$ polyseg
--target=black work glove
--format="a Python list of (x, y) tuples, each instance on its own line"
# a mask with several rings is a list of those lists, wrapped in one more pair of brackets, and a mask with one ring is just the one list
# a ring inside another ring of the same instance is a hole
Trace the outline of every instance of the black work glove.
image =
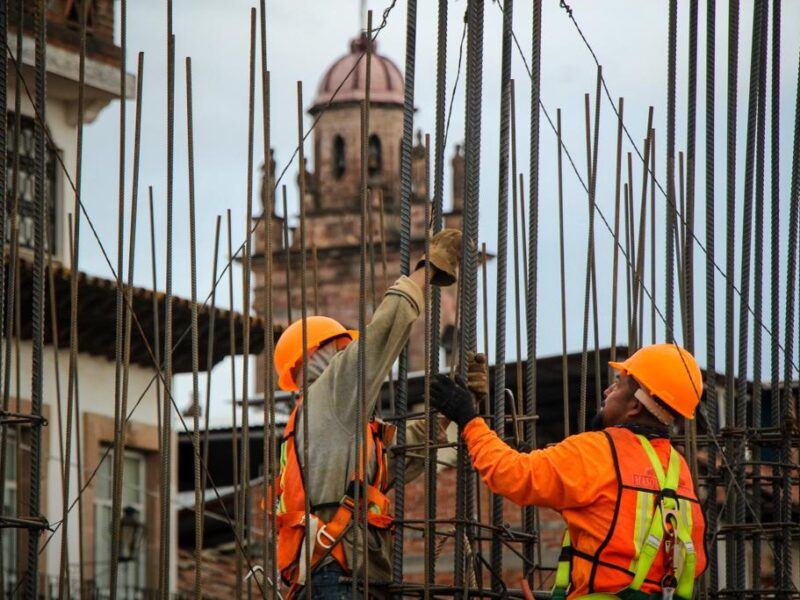
[(462, 428), (477, 416), (472, 395), (468, 390), (457, 384), (445, 375), (437, 374), (431, 382), (431, 403), (439, 412)]

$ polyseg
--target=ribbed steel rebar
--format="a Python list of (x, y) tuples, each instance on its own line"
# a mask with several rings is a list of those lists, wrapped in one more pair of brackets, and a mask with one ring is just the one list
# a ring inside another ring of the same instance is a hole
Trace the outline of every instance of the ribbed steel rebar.
[[(718, 424), (718, 402), (716, 377), (715, 276), (715, 205), (715, 106), (716, 0), (708, 0), (706, 10), (706, 61), (705, 136), (705, 242), (706, 254), (705, 259), (706, 317), (706, 416), (708, 428), (716, 435)], [(716, 448), (712, 443), (708, 450), (707, 485), (707, 497), (704, 507), (707, 520), (706, 543), (708, 548), (709, 586), (711, 596), (715, 598), (719, 588), (719, 580), (716, 535), (718, 511), (716, 495), (717, 478), (716, 459)]]
[[(359, 328), (358, 365), (358, 391), (359, 411), (358, 415), (355, 456), (365, 470), (370, 460), (368, 451), (369, 417), (367, 409), (366, 350), (367, 243), (368, 208), (369, 196), (367, 185), (367, 169), (370, 121), (372, 34), (372, 11), (367, 12), (367, 36), (370, 41), (367, 45), (366, 58), (365, 97), (361, 105), (361, 119), (360, 204), (360, 238), (361, 242), (359, 272)], [(367, 499), (368, 489), (367, 477), (362, 473), (361, 490), (363, 507), (359, 505), (358, 492), (355, 496), (355, 505), (360, 513), (356, 516), (356, 522), (361, 521), (362, 545), (363, 600), (369, 600), (369, 558), (368, 503)], [(358, 584), (358, 573), (354, 570), (353, 585), (354, 598)], [(353, 554), (357, 556), (357, 549)]]
[(167, 155), (166, 159), (167, 177), (165, 279), (164, 393), (161, 449), (160, 496), (159, 599), (168, 600), (170, 591), (171, 487), (171, 408), (170, 404), (173, 372), (173, 347), (172, 246), (174, 178), (174, 128), (175, 42), (172, 25), (172, 0), (167, 0)]
[[(242, 261), (243, 269), (243, 299), (242, 312), (244, 317), (242, 351), (243, 358), (242, 365), (242, 462), (241, 467), (242, 505), (241, 522), (244, 527), (244, 535), (239, 538), (249, 549), (252, 534), (253, 512), (250, 480), (251, 472), (249, 417), (249, 391), (250, 386), (249, 373), (251, 332), (250, 327), (251, 293), (251, 274), (253, 206), (254, 144), (255, 131), (254, 124), (255, 109), (256, 53), (256, 8), (250, 8), (250, 35), (248, 97), (248, 115), (245, 228), (246, 234)], [(253, 578), (248, 578), (247, 583), (248, 599), (252, 593)], [(245, 557), (248, 563), (248, 573), (251, 569), (249, 557)]]
[[(35, 160), (34, 175), (34, 253), (31, 320), (32, 324), (31, 402), (31, 413), (35, 416), (41, 416), (43, 400), (44, 280), (45, 232), (45, 137), (46, 81), (46, 41), (47, 7), (44, 0), (38, 0), (34, 27), (35, 47), (35, 106), (40, 118), (35, 121), (34, 138)], [(28, 507), (30, 517), (38, 516), (40, 512), (41, 458), (41, 445), (42, 441), (41, 426), (37, 424), (32, 427), (30, 433), (30, 487)], [(38, 529), (30, 529), (28, 535), (27, 570), (25, 580), (25, 599), (34, 600), (37, 596), (38, 572)]]
[[(156, 237), (155, 234), (155, 214), (153, 200), (153, 186), (148, 187), (151, 261), (152, 290), (158, 290)], [(160, 370), (162, 364), (160, 356), (161, 352), (159, 318), (159, 303), (157, 294), (153, 294), (152, 300), (153, 316), (153, 349), (155, 361), (154, 362)], [(162, 382), (160, 377), (155, 377), (157, 425), (158, 435), (159, 439), (158, 443), (160, 448), (162, 433), (161, 386)]]
[(675, 183), (674, 179), (675, 157), (675, 121), (676, 99), (676, 65), (677, 43), (677, 0), (669, 0), (668, 38), (668, 61), (667, 84), (668, 95), (667, 104), (667, 149), (666, 153), (667, 189), (667, 197), (665, 226), (666, 230), (665, 297), (666, 330), (664, 335), (668, 341), (674, 340), (674, 253), (673, 226), (675, 207)]
[[(195, 600), (199, 600), (201, 596), (202, 559), (203, 543), (203, 503), (204, 487), (201, 462), (203, 454), (201, 449), (199, 383), (199, 337), (197, 295), (197, 267), (196, 222), (194, 173), (194, 148), (191, 57), (185, 57), (186, 92), (188, 177), (190, 276), (191, 323), (192, 404), (193, 428), (192, 437), (194, 472), (194, 519), (195, 533), (193, 591)], [(208, 413), (203, 416), (208, 422)]]
[[(82, 186), (83, 138), (85, 86), (86, 36), (86, 14), (84, 3), (80, 3), (80, 38), (78, 88), (75, 190), (73, 204), (74, 222), (70, 223), (70, 350), (69, 356), (63, 485), (62, 496), (62, 525), (59, 573), (59, 600), (63, 600), (69, 595), (68, 546), (68, 522), (72, 440), (72, 424), (75, 413), (73, 409), (76, 399), (78, 348), (78, 287), (80, 210), (79, 205)], [(79, 549), (81, 574), (83, 571), (83, 551)], [(82, 473), (78, 470), (78, 482), (79, 488)], [(83, 535), (79, 535), (79, 543), (82, 548)], [(83, 593), (83, 577), (81, 577), (81, 593)], [(4, 311), (0, 308), (0, 320)], [(0, 577), (0, 589), (4, 589)], [(4, 463), (4, 458), (0, 458), (0, 463)], [(1, 560), (0, 570), (4, 569)], [(5, 191), (0, 197), (5, 198)], [(5, 231), (5, 225), (0, 230)], [(4, 497), (1, 490), (0, 497)]]
[[(753, 343), (753, 372), (752, 427), (757, 430), (762, 427), (761, 411), (762, 377), (762, 352), (763, 274), (763, 262), (765, 167), (767, 76), (768, 18), (768, 2), (765, 0), (759, 8), (761, 13), (760, 30), (758, 50), (758, 82), (756, 128), (755, 205), (754, 239), (753, 310), (754, 314)], [(761, 532), (757, 528), (752, 536), (751, 588), (759, 593), (762, 588), (761, 576), (762, 538)], [(752, 467), (752, 513), (759, 523), (762, 519), (761, 465), (757, 464)], [(752, 457), (756, 462), (762, 459), (761, 449), (756, 444), (752, 449)]]
[(124, 259), (125, 197), (126, 125), (126, 81), (127, 77), (126, 60), (127, 36), (127, 0), (121, 0), (120, 9), (120, 38), (119, 141), (117, 240), (115, 357), (114, 418), (115, 433), (112, 478), (111, 545), (110, 554), (109, 591), (111, 600), (116, 600), (119, 563), (121, 525), (121, 489), (123, 477), (123, 451), (119, 433), (125, 416), (121, 409), (123, 355), (124, 281), (123, 277)]
[[(781, 422), (777, 425), (784, 427), (793, 414), (793, 403), (792, 386), (788, 384), (793, 380), (792, 361), (794, 345), (795, 310), (798, 248), (798, 224), (800, 209), (800, 75), (797, 84), (791, 182), (789, 204), (790, 208), (788, 258), (787, 257), (785, 337), (784, 351), (785, 355), (784, 378), (785, 385), (781, 397)], [(787, 523), (791, 520), (792, 510), (792, 492), (791, 441), (788, 435), (784, 435), (780, 456), (782, 467), (780, 509), (781, 522)], [(792, 586), (792, 545), (790, 536), (782, 536), (782, 573), (781, 587), (785, 590)], [(800, 55), (798, 61), (798, 74), (800, 74)]]
[[(727, 100), (727, 142), (726, 189), (727, 206), (726, 213), (726, 264), (725, 337), (726, 341), (725, 362), (726, 393), (725, 397), (726, 415), (725, 426), (732, 427), (735, 423), (734, 336), (734, 294), (733, 287), (735, 263), (736, 149), (736, 127), (738, 71), (739, 0), (730, 0), (729, 5), (728, 39)], [(726, 588), (734, 587), (731, 579), (735, 569), (735, 556), (736, 542), (732, 531), (727, 531), (726, 536), (725, 552), (726, 556)], [(725, 510), (726, 519), (731, 522), (736, 518), (735, 493), (729, 495)], [(725, 450), (727, 460), (733, 461), (732, 448), (729, 442)], [(726, 482), (730, 486), (730, 476), (726, 471)]]
[[(302, 377), (301, 388), (302, 394), (301, 413), (303, 425), (302, 448), (302, 465), (310, 465), (309, 414), (307, 396), (309, 383), (308, 378), (308, 342), (307, 319), (306, 250), (306, 188), (304, 162), (303, 107), (303, 89), (301, 80), (297, 82), (298, 165), (300, 165), (299, 184), (300, 240), (300, 264), (302, 355)], [(305, 571), (307, 575), (304, 589), (307, 598), (313, 598), (312, 569), (311, 557), (313, 541), (311, 535), (310, 527), (305, 527), (304, 532), (304, 553), (298, 560), (305, 561)], [(304, 515), (305, 523), (309, 522), (311, 512), (310, 497), (306, 493), (304, 505)], [(359, 486), (355, 486), (355, 501), (358, 506), (358, 490)], [(307, 489), (311, 488), (311, 483), (307, 480), (303, 483)], [(357, 577), (353, 577), (355, 589)], [(306, 477), (310, 476), (309, 468)], [(353, 589), (353, 597), (357, 597)]]
[[(618, 101), (618, 108), (617, 115), (618, 119), (617, 136), (615, 191), (615, 207), (613, 236), (614, 240), (612, 268), (612, 297), (611, 320), (610, 359), (615, 362), (617, 353), (617, 320), (619, 253), (619, 228), (620, 206), (622, 153), (622, 141), (624, 106), (624, 98), (620, 97)], [(561, 144), (559, 140), (559, 168), (561, 168)], [(566, 352), (566, 342), (564, 342), (564, 355)], [(562, 257), (562, 272), (564, 267)], [(562, 314), (564, 309), (562, 305)], [(565, 414), (565, 422), (567, 418)]]
[[(445, 131), (446, 81), (448, 5), (447, 0), (438, 0), (436, 92), (435, 107), (435, 129), (432, 210), (432, 234), (440, 231), (443, 224), (443, 214)], [(431, 333), (430, 338), (429, 358), (427, 372), (438, 373), (439, 369), (440, 310), (441, 302), (440, 288), (434, 287), (431, 291), (430, 326)], [(431, 464), (426, 470), (426, 488), (428, 492), (425, 509), (426, 520), (430, 521), (436, 518), (437, 476), (435, 451), (432, 451)], [(435, 581), (436, 573), (435, 554), (433, 550), (435, 526), (431, 524), (428, 529), (425, 563), (425, 593), (429, 594), (430, 585)], [(428, 414), (428, 439), (436, 439), (437, 427), (434, 419)], [(382, 242), (382, 256), (385, 256), (385, 237), (381, 223)], [(383, 219), (382, 195), (381, 197), (381, 214)]]
[[(459, 359), (462, 374), (467, 373), (467, 352), (477, 350), (477, 273), (478, 221), (480, 190), (480, 158), (483, 60), (484, 0), (470, 0), (467, 7), (468, 18), (466, 91), (465, 156), (465, 195), (462, 255), (460, 275), (461, 311), (461, 331)], [(471, 543), (472, 535), (471, 527), (465, 527), (465, 523), (474, 519), (474, 489), (472, 473), (465, 446), (459, 442), (457, 471), (457, 496), (464, 501), (458, 503), (456, 514), (455, 581), (457, 586), (463, 587), (466, 595), (471, 580), (465, 573), (467, 553), (466, 544)], [(462, 495), (458, 494), (458, 487), (461, 487)]]
[(559, 245), (560, 267), (561, 315), (562, 353), (562, 394), (564, 429), (564, 438), (570, 436), (570, 413), (567, 344), (566, 292), (566, 281), (564, 239), (564, 215), (563, 182), (562, 140), (561, 117), (561, 109), (559, 108), (556, 115), (557, 131), (558, 196), (559, 218)]
[[(688, 64), (687, 126), (686, 167), (686, 194), (687, 210), (686, 219), (687, 231), (683, 253), (684, 261), (683, 271), (684, 271), (685, 294), (684, 307), (686, 328), (684, 332), (684, 347), (694, 354), (694, 294), (693, 269), (694, 251), (693, 236), (695, 193), (695, 163), (697, 99), (698, 32), (699, 6), (698, 0), (690, 0)], [(694, 421), (687, 421), (688, 428), (693, 430), (695, 426)]]
[(264, 423), (268, 425), (263, 445), (263, 473), (262, 499), (263, 509), (261, 517), (265, 526), (269, 531), (269, 544), (267, 550), (267, 534), (265, 530), (261, 565), (265, 578), (270, 574), (272, 600), (278, 598), (277, 528), (278, 470), (275, 388), (273, 365), (274, 343), (274, 323), (272, 289), (273, 255), (272, 217), (274, 213), (274, 195), (275, 191), (272, 176), (271, 144), (270, 77), (267, 56), (266, 0), (260, 0), (260, 27), (262, 82), (262, 107), (264, 170), (263, 198), (264, 230), (264, 257), (262, 314), (264, 323), (263, 380)]
[[(747, 376), (749, 337), (749, 304), (751, 279), (751, 265), (753, 200), (755, 157), (756, 112), (758, 108), (759, 68), (759, 50), (761, 43), (761, 23), (763, 19), (763, 2), (756, 2), (754, 10), (751, 44), (750, 71), (745, 156), (745, 171), (741, 249), (741, 280), (740, 287), (741, 297), (739, 316), (738, 376), (736, 390), (735, 423), (737, 428), (746, 430), (748, 426), (747, 411), (748, 385)], [(735, 531), (735, 560), (734, 583), (736, 590), (744, 590), (746, 579), (746, 552), (744, 531), (740, 528)], [(745, 471), (745, 456), (744, 439), (738, 441), (735, 461), (738, 481), (744, 481)], [(746, 497), (743, 492), (738, 494), (735, 499), (735, 523), (744, 524), (747, 516)], [(737, 592), (737, 596), (743, 598), (744, 592)]]
[[(509, 152), (510, 128), (511, 72), (511, 56), (513, 24), (513, 0), (505, 0), (503, 7), (502, 47), (501, 52), (499, 152), (498, 181), (497, 255), (496, 272), (495, 357), (494, 404), (493, 410), (494, 414), (493, 427), (500, 437), (504, 438), (505, 418), (505, 388), (506, 304), (507, 271), (508, 204)], [(502, 584), (499, 578), (502, 572), (502, 545), (499, 532), (503, 522), (503, 498), (498, 495), (492, 495), (492, 523), (495, 528), (492, 533), (491, 552), (492, 577), (491, 584), (492, 591), (501, 592)], [(515, 174), (511, 183), (516, 187)], [(516, 196), (514, 196), (514, 208), (516, 213)]]
[[(771, 86), (771, 124), (770, 137), (771, 209), (770, 213), (771, 225), (770, 237), (771, 249), (770, 287), (771, 303), (771, 329), (774, 341), (780, 339), (780, 224), (780, 61), (781, 25), (781, 0), (773, 0)], [(779, 344), (772, 341), (770, 354), (771, 372), (770, 400), (771, 404), (770, 426), (777, 427), (781, 420), (781, 394)], [(780, 506), (782, 487), (780, 480), (780, 468), (776, 466), (772, 468), (773, 481), (772, 488), (773, 502)], [(772, 539), (774, 547), (781, 548), (785, 563), (788, 557), (782, 535), (776, 534)], [(784, 587), (784, 569), (776, 569), (775, 578), (777, 588)], [(780, 508), (777, 515), (780, 519)]]
[[(231, 368), (230, 378), (231, 382), (231, 419), (232, 472), (234, 515), (234, 530), (237, 537), (241, 540), (241, 503), (239, 499), (240, 462), (239, 455), (239, 446), (237, 426), (237, 383), (235, 362), (236, 352), (236, 332), (234, 311), (229, 311), (229, 361)], [(239, 552), (235, 552), (235, 575), (234, 589), (236, 598), (240, 599), (242, 595), (243, 565), (243, 555)], [(228, 253), (229, 259), (233, 257), (232, 238), (232, 222), (231, 209), (226, 209)], [(228, 268), (228, 284), (229, 306), (234, 307), (233, 269)]]
[[(400, 275), (408, 275), (410, 271), (411, 193), (412, 176), (411, 169), (411, 155), (413, 130), (416, 42), (417, 0), (408, 0), (406, 19), (405, 62), (403, 120), (400, 162)], [(392, 556), (392, 579), (394, 583), (402, 583), (404, 555), (404, 533), (402, 522), (405, 512), (405, 460), (400, 460), (396, 466), (395, 485), (395, 514), (399, 521), (395, 533)], [(395, 416), (406, 414), (408, 401), (408, 351), (406, 346), (401, 353), (399, 359), (397, 389), (395, 401)], [(406, 442), (406, 422), (402, 420), (397, 423), (396, 441), (399, 446), (404, 446)]]
[[(211, 293), (209, 305), (209, 322), (207, 342), (205, 390), (205, 400), (202, 414), (204, 415), (204, 426), (202, 444), (202, 456), (201, 465), (203, 470), (202, 475), (202, 489), (204, 493), (209, 483), (208, 463), (210, 440), (210, 426), (211, 390), (212, 374), (214, 363), (214, 349), (216, 322), (216, 286), (218, 269), (219, 247), (221, 220), (221, 215), (217, 215), (215, 226), (213, 258), (212, 265)], [(205, 522), (205, 501), (200, 504), (200, 520), (201, 538), (202, 540)]]

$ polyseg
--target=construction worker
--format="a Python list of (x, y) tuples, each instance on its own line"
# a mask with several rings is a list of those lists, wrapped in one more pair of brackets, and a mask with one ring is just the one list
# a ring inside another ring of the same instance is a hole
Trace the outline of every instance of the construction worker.
[[(410, 276), (400, 278), (389, 288), (366, 329), (365, 364), (366, 414), (370, 416), (369, 435), (361, 436), (370, 458), (364, 474), (363, 457), (356, 455), (356, 434), (359, 411), (358, 332), (348, 330), (329, 317), (315, 316), (307, 318), (307, 363), (303, 364), (302, 320), (291, 324), (276, 343), (274, 359), (281, 389), (298, 392), (303, 384), (303, 367), (308, 384), (307, 396), (298, 401), (285, 428), (279, 481), (278, 522), (278, 567), (292, 597), (303, 597), (308, 574), (305, 547), (305, 494), (310, 500), (311, 596), (316, 599), (351, 597), (350, 577), (354, 571), (364, 578), (363, 556), (368, 556), (367, 572), (371, 595), (384, 596), (387, 589), (372, 582), (387, 583), (391, 581), (391, 536), (393, 521), (386, 493), (393, 484), (394, 472), (389, 449), (396, 428), (373, 417), (382, 385), (410, 335), (411, 327), (424, 309), (425, 257)], [(428, 254), (430, 284), (445, 287), (455, 282), (461, 253), (461, 231), (446, 229), (431, 237)], [(363, 497), (363, 480), (366, 475), (367, 483), (369, 548), (364, 552), (362, 520), (356, 522), (357, 515), (363, 515), (363, 503), (357, 512), (354, 497), (357, 492)], [(409, 421), (406, 444), (420, 444), (424, 442), (425, 420)], [(300, 403), (308, 403), (309, 466), (302, 465), (305, 430)], [(423, 472), (424, 459), (408, 456), (406, 482)], [(444, 441), (444, 422), (440, 422), (438, 442)]]
[[(623, 363), (609, 362), (620, 374), (605, 391), (602, 405), (594, 422), (596, 430), (576, 435), (545, 449), (522, 454), (506, 445), (476, 413), (472, 394), (447, 378), (437, 377), (432, 384), (432, 403), (439, 411), (459, 425), (474, 466), (490, 489), (520, 505), (535, 505), (559, 511), (566, 523), (563, 546), (557, 569), (553, 598), (622, 598), (629, 599), (664, 598), (692, 598), (694, 582), (706, 567), (705, 521), (686, 460), (670, 445), (669, 430), (677, 418), (692, 419), (702, 391), (702, 375), (696, 361), (689, 352), (671, 343), (643, 347)], [(485, 370), (485, 358), (477, 357), (476, 362)]]

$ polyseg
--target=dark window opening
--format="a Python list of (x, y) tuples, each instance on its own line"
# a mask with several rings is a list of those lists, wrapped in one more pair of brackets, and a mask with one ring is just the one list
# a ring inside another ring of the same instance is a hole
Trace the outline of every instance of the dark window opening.
[(383, 163), (381, 142), (377, 135), (372, 134), (369, 138), (368, 145), (368, 173), (370, 177), (375, 176), (381, 173)]
[[(18, 237), (20, 248), (34, 249), (34, 223), (36, 186), (35, 127), (34, 119), (21, 115), (18, 152), (19, 171), (16, 182), (18, 195), (17, 201)], [(57, 174), (56, 151), (47, 143), (45, 149), (44, 185), (46, 224), (47, 229), (45, 243), (46, 247), (56, 247), (56, 188)], [(6, 206), (7, 214), (11, 214), (14, 207), (15, 132), (16, 121), (14, 112), (8, 112), (7, 117), (6, 176)], [(10, 241), (10, 225), (5, 233), (6, 241)]]
[(346, 171), (345, 148), (345, 143), (343, 138), (337, 135), (334, 139), (333, 150), (333, 174), (336, 179), (341, 179)]

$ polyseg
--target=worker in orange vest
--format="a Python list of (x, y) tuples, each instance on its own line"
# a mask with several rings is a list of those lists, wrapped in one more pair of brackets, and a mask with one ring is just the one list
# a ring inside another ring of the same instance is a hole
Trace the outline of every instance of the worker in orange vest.
[[(371, 584), (391, 582), (391, 537), (393, 520), (386, 494), (395, 481), (390, 451), (396, 428), (373, 417), (382, 385), (410, 335), (411, 327), (424, 309), (425, 257), (409, 277), (402, 276), (389, 288), (366, 329), (365, 382), (369, 434), (362, 437), (369, 459), (365, 467), (362, 454), (356, 455), (356, 425), (359, 413), (358, 332), (345, 329), (339, 322), (325, 316), (313, 316), (306, 319), (307, 362), (303, 364), (302, 320), (289, 325), (275, 346), (274, 361), (281, 389), (301, 392), (304, 368), (309, 391), (297, 403), (285, 428), (278, 488), (278, 566), (284, 583), (290, 586), (290, 597), (304, 597), (310, 571), (311, 597), (320, 599), (350, 597), (352, 572), (364, 577), (363, 527), (354, 515), (363, 515), (363, 481), (367, 479), (368, 562), (366, 571), (372, 596), (385, 596), (387, 587)], [(428, 254), (430, 284), (445, 287), (456, 281), (463, 235), (458, 230), (446, 229), (431, 237)], [(422, 418), (408, 422), (406, 444), (423, 444), (426, 424)], [(423, 458), (406, 455), (406, 482), (421, 474), (424, 464)], [(308, 402), (309, 465), (302, 464), (305, 431), (300, 404)], [(445, 442), (445, 419), (440, 417), (438, 442)], [(310, 541), (310, 566), (306, 559), (305, 542), (307, 526)], [(310, 503), (310, 517), (306, 524), (306, 493)], [(361, 496), (357, 508), (354, 496)]]
[[(678, 418), (693, 419), (703, 388), (701, 371), (692, 354), (674, 344), (659, 344), (640, 349), (625, 361), (608, 363), (620, 373), (606, 391), (592, 431), (571, 436), (549, 448), (522, 453), (507, 446), (476, 413), (472, 393), (445, 377), (437, 376), (432, 385), (432, 402), (440, 412), (459, 425), (473, 464), (493, 492), (522, 505), (535, 505), (559, 511), (566, 523), (563, 546), (557, 569), (553, 598), (691, 599), (694, 583), (706, 567), (705, 520), (686, 460), (670, 445), (669, 430)], [(485, 359), (477, 361), (485, 370)]]

